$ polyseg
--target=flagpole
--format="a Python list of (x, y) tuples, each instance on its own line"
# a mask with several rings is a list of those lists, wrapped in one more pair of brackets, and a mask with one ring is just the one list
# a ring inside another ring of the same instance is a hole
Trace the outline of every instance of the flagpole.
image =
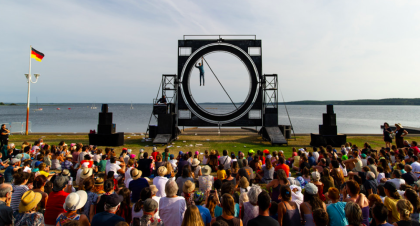
[(26, 135), (28, 135), (29, 121), (29, 117), (30, 101), (30, 92), (31, 76), (31, 58), (32, 46), (30, 46), (29, 63), (29, 72), (27, 80), (28, 80), (28, 91), (27, 102), (27, 106), (26, 123)]

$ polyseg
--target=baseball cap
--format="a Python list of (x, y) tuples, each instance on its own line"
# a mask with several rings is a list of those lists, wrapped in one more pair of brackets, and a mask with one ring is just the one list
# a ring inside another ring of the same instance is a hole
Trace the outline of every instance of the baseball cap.
[(366, 158), (366, 154), (362, 154), (361, 156), (362, 158)]
[(263, 152), (263, 153), (268, 154), (269, 154), (269, 150), (267, 149), (266, 148)]
[[(20, 160), (16, 158), (12, 158), (14, 159), (11, 159), (11, 164), (14, 164), (20, 161)], [(41, 161), (41, 163), (42, 163), (42, 162)]]
[(150, 198), (149, 198), (145, 200), (143, 204), (144, 212), (153, 212), (158, 208), (158, 204), (154, 199)]
[(125, 148), (122, 148), (122, 151), (127, 151), (129, 149)]
[(388, 190), (392, 193), (398, 190), (397, 189), (397, 188), (395, 184), (389, 181), (388, 181), (384, 184), (384, 188)]
[(122, 202), (123, 198), (123, 197), (116, 194), (110, 194), (112, 195), (107, 195), (105, 200), (105, 204), (107, 204), (112, 207), (116, 207), (117, 206)]
[(254, 153), (254, 149), (253, 151), (252, 149), (248, 151), (249, 153), (253, 154)]
[(307, 183), (304, 188), (305, 188), (305, 192), (309, 194), (314, 195), (318, 193), (318, 188), (312, 183)]
[(179, 155), (182, 155), (184, 153), (181, 151), (179, 151)]
[(170, 154), (170, 158), (174, 158), (174, 155), (172, 154)]
[(69, 180), (69, 178), (65, 176), (59, 175), (58, 177), (57, 175), (53, 183), (53, 188), (51, 189), (55, 192), (61, 191), (64, 187), (66, 187), (67, 184)]

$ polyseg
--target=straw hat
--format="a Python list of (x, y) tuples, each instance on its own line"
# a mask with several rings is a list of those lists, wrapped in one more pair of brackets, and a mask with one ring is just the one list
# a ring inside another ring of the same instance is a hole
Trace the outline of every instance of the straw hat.
[(158, 191), (157, 187), (155, 186), (157, 185), (150, 185), (149, 187), (151, 190), (152, 195), (155, 195)]
[(80, 209), (85, 206), (85, 205), (87, 201), (87, 195), (86, 191), (82, 190), (78, 190), (80, 191), (70, 193), (66, 198), (63, 207), (66, 211), (74, 211)]
[(81, 173), (80, 178), (84, 179), (89, 177), (92, 176), (92, 169), (90, 168), (83, 168), (82, 172)]
[(65, 176), (70, 176), (70, 173), (68, 169), (64, 169), (63, 171), (62, 169), (62, 175)]
[(159, 176), (163, 176), (167, 175), (167, 168), (164, 166), (160, 166), (157, 171), (157, 173)]
[(139, 179), (141, 177), (142, 173), (142, 171), (135, 168), (133, 168), (130, 173), (131, 176), (133, 180)]
[(401, 128), (402, 128), (404, 127), (400, 124), (402, 123), (396, 123), (395, 126), (397, 126)]
[(211, 170), (210, 166), (206, 165), (201, 168), (202, 174), (204, 176), (210, 175), (211, 171)]
[(246, 177), (242, 177), (239, 182), (239, 186), (242, 188), (247, 188), (249, 185), (249, 183)]
[(73, 158), (73, 156), (71, 155), (66, 155), (66, 158)]
[(104, 183), (104, 182), (103, 178), (97, 178), (95, 181), (95, 185), (103, 185)]
[(193, 159), (192, 164), (192, 166), (198, 166), (200, 163), (201, 162), (197, 159)]
[(22, 213), (29, 211), (35, 208), (41, 200), (42, 199), (42, 195), (40, 193), (29, 190), (30, 191), (26, 191), (22, 196), (21, 200), (19, 204), (19, 212)]
[(195, 183), (194, 183), (189, 180), (188, 180), (184, 183), (183, 188), (183, 192), (186, 193), (190, 193), (194, 191), (195, 189)]

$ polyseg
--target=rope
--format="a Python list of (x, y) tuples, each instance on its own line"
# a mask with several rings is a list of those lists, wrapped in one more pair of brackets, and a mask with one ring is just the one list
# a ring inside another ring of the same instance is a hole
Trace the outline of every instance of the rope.
[(281, 90), (280, 85), (278, 85), (278, 90), (279, 90), (282, 97), (283, 103), (288, 117), (290, 125), (291, 125), (291, 130), (293, 131), (293, 135), (296, 141), (296, 134), (295, 136), (294, 126), (293, 128), (292, 123), (289, 115), (288, 110), (285, 103), (284, 97)]
[(216, 75), (215, 74), (212, 69), (209, 65), (205, 58), (203, 57), (202, 57), (208, 66), (215, 77), (225, 92), (231, 101), (233, 105), (234, 105), (236, 109), (238, 109), (233, 101), (223, 86)]

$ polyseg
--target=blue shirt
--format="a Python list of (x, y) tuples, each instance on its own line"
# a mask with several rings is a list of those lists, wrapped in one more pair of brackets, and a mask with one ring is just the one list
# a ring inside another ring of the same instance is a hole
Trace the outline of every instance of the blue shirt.
[(94, 215), (94, 216), (91, 223), (91, 226), (114, 226), (118, 223), (122, 221), (125, 221), (125, 219), (117, 215), (105, 211)]
[(205, 225), (208, 224), (210, 224), (212, 219), (211, 215), (208, 209), (200, 205), (197, 205), (197, 209), (198, 208), (201, 215), (203, 221)]
[(13, 178), (13, 169), (16, 167), (12, 166), (8, 166), (5, 171), (4, 174), (5, 182), (11, 182)]
[(327, 210), (327, 212), (329, 217), (330, 225), (339, 226), (345, 226), (349, 224), (347, 219), (345, 215), (345, 211), (344, 209), (346, 205), (346, 202), (338, 202), (328, 205)]
[(194, 66), (200, 70), (200, 75), (204, 75), (204, 72), (203, 65), (199, 66)]
[[(216, 206), (214, 212), (215, 217), (218, 217), (222, 215), (223, 208), (218, 206)], [(234, 212), (234, 217), (238, 217), (239, 215), (239, 204), (236, 203), (235, 205)]]
[(314, 157), (313, 156), (309, 156), (311, 157), (308, 157), (308, 162), (310, 165), (311, 166), (317, 165), (316, 164), (316, 162)]
[(143, 178), (140, 178), (136, 180), (132, 180), (129, 184), (129, 189), (132, 193), (131, 200), (134, 204), (135, 203), (140, 199), (140, 194), (144, 187), (149, 187), (149, 184), (147, 180)]

